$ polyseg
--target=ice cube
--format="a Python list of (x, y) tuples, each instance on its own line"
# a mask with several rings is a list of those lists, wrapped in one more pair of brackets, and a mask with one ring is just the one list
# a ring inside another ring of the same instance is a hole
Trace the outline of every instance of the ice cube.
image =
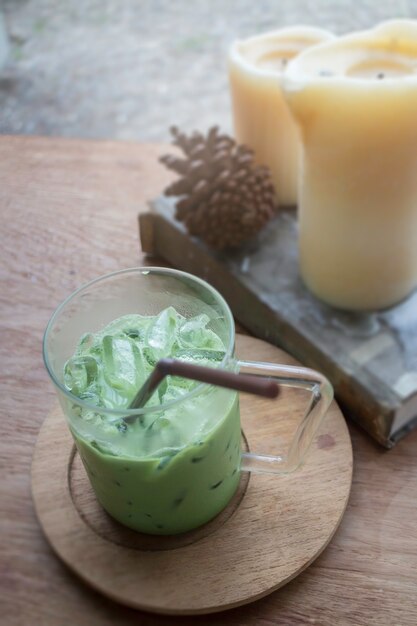
[(155, 419), (154, 419), (146, 430), (147, 442), (150, 448), (154, 452), (164, 450), (172, 450), (171, 454), (176, 453), (183, 444), (181, 432), (176, 423), (175, 420), (171, 419), (168, 412), (166, 412)]
[(146, 345), (154, 351), (155, 359), (156, 360), (170, 355), (173, 347), (177, 339), (177, 335), (179, 323), (179, 317), (176, 311), (173, 307), (169, 307), (161, 312), (151, 323), (148, 328), (146, 334)]
[(88, 354), (93, 347), (96, 341), (95, 336), (91, 333), (85, 333), (81, 338), (77, 347), (76, 354), (81, 356)]
[(147, 364), (149, 365), (151, 369), (153, 369), (159, 359), (158, 353), (154, 350), (153, 349), (148, 347), (144, 347), (142, 352)]
[(68, 390), (78, 396), (85, 392), (90, 385), (96, 380), (98, 373), (98, 367), (95, 358), (91, 356), (75, 356), (68, 360), (64, 367), (64, 383)]
[(197, 349), (188, 348), (190, 349), (180, 349), (175, 352), (174, 357), (179, 360), (184, 362), (197, 364), (197, 365), (217, 367), (222, 361), (225, 355), (225, 350)]
[(136, 391), (146, 375), (146, 364), (140, 349), (136, 346), (134, 342), (127, 337), (114, 337), (107, 335), (103, 339), (102, 343), (103, 369), (104, 378), (110, 386), (128, 396), (132, 395)]
[(176, 400), (180, 399), (184, 394), (191, 390), (194, 385), (195, 385), (195, 381), (185, 379), (176, 377), (168, 377), (165, 388), (160, 395), (160, 400), (162, 404), (164, 404)]
[(207, 324), (210, 322), (210, 318), (206, 314), (202, 314), (185, 321), (181, 326), (179, 333), (179, 343), (182, 348), (197, 348), (209, 350), (224, 350), (224, 346), (221, 340), (211, 329), (207, 328)]

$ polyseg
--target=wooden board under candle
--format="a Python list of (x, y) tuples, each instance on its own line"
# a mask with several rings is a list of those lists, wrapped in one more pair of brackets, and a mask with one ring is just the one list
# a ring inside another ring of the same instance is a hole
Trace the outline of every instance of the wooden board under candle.
[(237, 252), (231, 254), (217, 253), (189, 235), (182, 224), (174, 219), (173, 201), (163, 196), (153, 202), (150, 211), (139, 216), (141, 241), (144, 252), (161, 257), (176, 267), (204, 278), (221, 292), (229, 304), (236, 319), (255, 335), (285, 349), (306, 365), (322, 371), (334, 385), (337, 398), (347, 412), (381, 444), (389, 448), (417, 423), (417, 292), (402, 303), (388, 310), (374, 313), (355, 314), (338, 311), (322, 303), (308, 292), (299, 278), (297, 256), (297, 227), (295, 210), (283, 210), (258, 237)]

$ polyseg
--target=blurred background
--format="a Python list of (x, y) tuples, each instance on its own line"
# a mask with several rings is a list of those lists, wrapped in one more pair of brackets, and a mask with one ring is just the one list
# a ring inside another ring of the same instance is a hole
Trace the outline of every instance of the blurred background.
[(417, 17), (417, 0), (365, 0), (358, 2), (341, 0), (0, 0), (0, 133), (51, 135), (75, 137), (165, 141), (169, 139), (168, 126), (176, 124), (187, 130), (204, 129), (215, 123), (230, 131), (231, 121), (226, 66), (227, 49), (234, 39), (298, 23), (322, 26), (338, 34), (354, 29), (371, 26), (384, 19), (396, 17)]

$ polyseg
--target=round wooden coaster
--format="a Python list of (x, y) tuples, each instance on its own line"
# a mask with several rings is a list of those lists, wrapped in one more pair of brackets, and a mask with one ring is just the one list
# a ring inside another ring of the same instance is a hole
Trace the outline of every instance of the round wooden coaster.
[[(123, 527), (111, 519), (98, 505), (77, 454), (60, 408), (51, 412), (44, 422), (37, 441), (32, 468), (32, 492), (38, 518), (51, 545), (64, 562), (87, 583), (110, 598), (132, 607), (167, 614), (196, 614), (220, 611), (253, 601), (277, 589), (303, 571), (325, 548), (339, 525), (349, 497), (352, 475), (352, 452), (349, 434), (341, 411), (334, 401), (303, 465), (296, 473), (286, 476), (243, 474), (238, 492), (232, 502), (217, 518), (198, 530), (173, 537), (157, 537), (142, 535)], [(282, 452), (305, 408), (308, 397), (306, 392), (285, 388), (276, 402), (245, 395), (241, 395), (241, 418), (247, 446), (253, 451), (269, 454)], [(237, 335), (237, 353), (240, 358), (295, 365), (294, 360), (281, 350), (255, 338)]]

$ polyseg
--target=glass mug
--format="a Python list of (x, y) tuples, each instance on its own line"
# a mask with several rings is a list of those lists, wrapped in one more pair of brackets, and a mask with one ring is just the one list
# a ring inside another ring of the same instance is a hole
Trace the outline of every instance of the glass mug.
[[(83, 286), (65, 300), (54, 313), (45, 331), (43, 351), (46, 368), (56, 388), (62, 408), (97, 499), (108, 513), (121, 523), (137, 531), (152, 534), (174, 534), (191, 530), (207, 522), (218, 514), (230, 501), (238, 487), (241, 471), (282, 474), (294, 471), (301, 463), (333, 398), (332, 386), (321, 374), (307, 368), (237, 360), (234, 355), (235, 331), (232, 314), (224, 298), (209, 284), (190, 274), (166, 268), (133, 268), (103, 276)], [(186, 318), (206, 313), (210, 320), (208, 326), (224, 341), (225, 355), (219, 366), (241, 372), (275, 379), (280, 385), (305, 389), (312, 394), (307, 410), (298, 427), (287, 454), (265, 455), (242, 451), (238, 392), (205, 384), (197, 384), (178, 399), (156, 406), (146, 406), (141, 409), (110, 409), (96, 406), (72, 394), (64, 385), (64, 365), (74, 352), (82, 335), (100, 330), (116, 318), (133, 313), (149, 316), (156, 315), (171, 305)], [(130, 423), (151, 423), (161, 417), (169, 424), (169, 415), (179, 417), (186, 424), (200, 424), (191, 439), (167, 455), (164, 448), (155, 448), (149, 453), (141, 453), (140, 427), (127, 433), (125, 418)]]

